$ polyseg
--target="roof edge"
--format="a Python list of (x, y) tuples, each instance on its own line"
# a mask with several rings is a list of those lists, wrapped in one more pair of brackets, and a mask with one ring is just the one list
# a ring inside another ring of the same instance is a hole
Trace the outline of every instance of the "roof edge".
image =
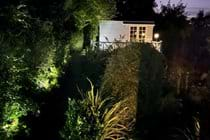
[(123, 21), (124, 24), (155, 24), (155, 22), (153, 21)]

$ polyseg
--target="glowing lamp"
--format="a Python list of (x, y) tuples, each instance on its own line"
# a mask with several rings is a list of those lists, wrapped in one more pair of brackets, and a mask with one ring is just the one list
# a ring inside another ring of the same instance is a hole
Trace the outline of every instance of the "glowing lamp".
[(155, 39), (158, 40), (160, 35), (158, 34), (160, 33), (155, 33), (154, 36)]

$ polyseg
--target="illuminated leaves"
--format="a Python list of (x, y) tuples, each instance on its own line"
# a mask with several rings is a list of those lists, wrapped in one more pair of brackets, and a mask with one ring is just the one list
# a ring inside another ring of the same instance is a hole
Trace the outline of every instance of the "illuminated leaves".
[[(23, 117), (27, 115), (27, 112), (31, 110), (32, 106), (33, 105), (27, 102), (28, 101), (12, 100), (14, 101), (7, 102), (3, 108), (2, 111), (2, 119), (0, 123), (0, 137), (2, 138), (9, 139), (13, 139), (13, 138), (18, 132), (22, 130), (23, 131), (28, 132), (27, 127), (21, 119)], [(34, 108), (35, 110), (35, 107)]]
[(101, 19), (110, 17), (113, 13), (112, 12), (114, 11), (114, 7), (112, 8), (113, 4), (114, 6), (114, 1), (102, 0), (66, 0), (66, 2), (64, 6), (64, 9), (69, 12), (70, 15), (74, 18), (76, 26), (80, 31), (82, 29), (89, 24), (91, 24), (93, 25), (98, 23)]

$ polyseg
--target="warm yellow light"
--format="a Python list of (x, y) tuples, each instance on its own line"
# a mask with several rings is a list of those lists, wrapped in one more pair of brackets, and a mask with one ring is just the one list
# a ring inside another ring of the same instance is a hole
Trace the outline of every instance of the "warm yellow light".
[(154, 36), (155, 39), (158, 39), (160, 35), (158, 34), (160, 33), (155, 33)]

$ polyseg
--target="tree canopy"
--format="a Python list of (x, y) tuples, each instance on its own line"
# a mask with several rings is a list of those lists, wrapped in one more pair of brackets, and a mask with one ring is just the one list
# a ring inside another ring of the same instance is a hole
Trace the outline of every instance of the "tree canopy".
[(153, 20), (154, 14), (155, 14), (153, 8), (156, 6), (155, 1), (156, 0), (116, 0), (117, 10), (116, 17), (117, 19), (128, 20)]

